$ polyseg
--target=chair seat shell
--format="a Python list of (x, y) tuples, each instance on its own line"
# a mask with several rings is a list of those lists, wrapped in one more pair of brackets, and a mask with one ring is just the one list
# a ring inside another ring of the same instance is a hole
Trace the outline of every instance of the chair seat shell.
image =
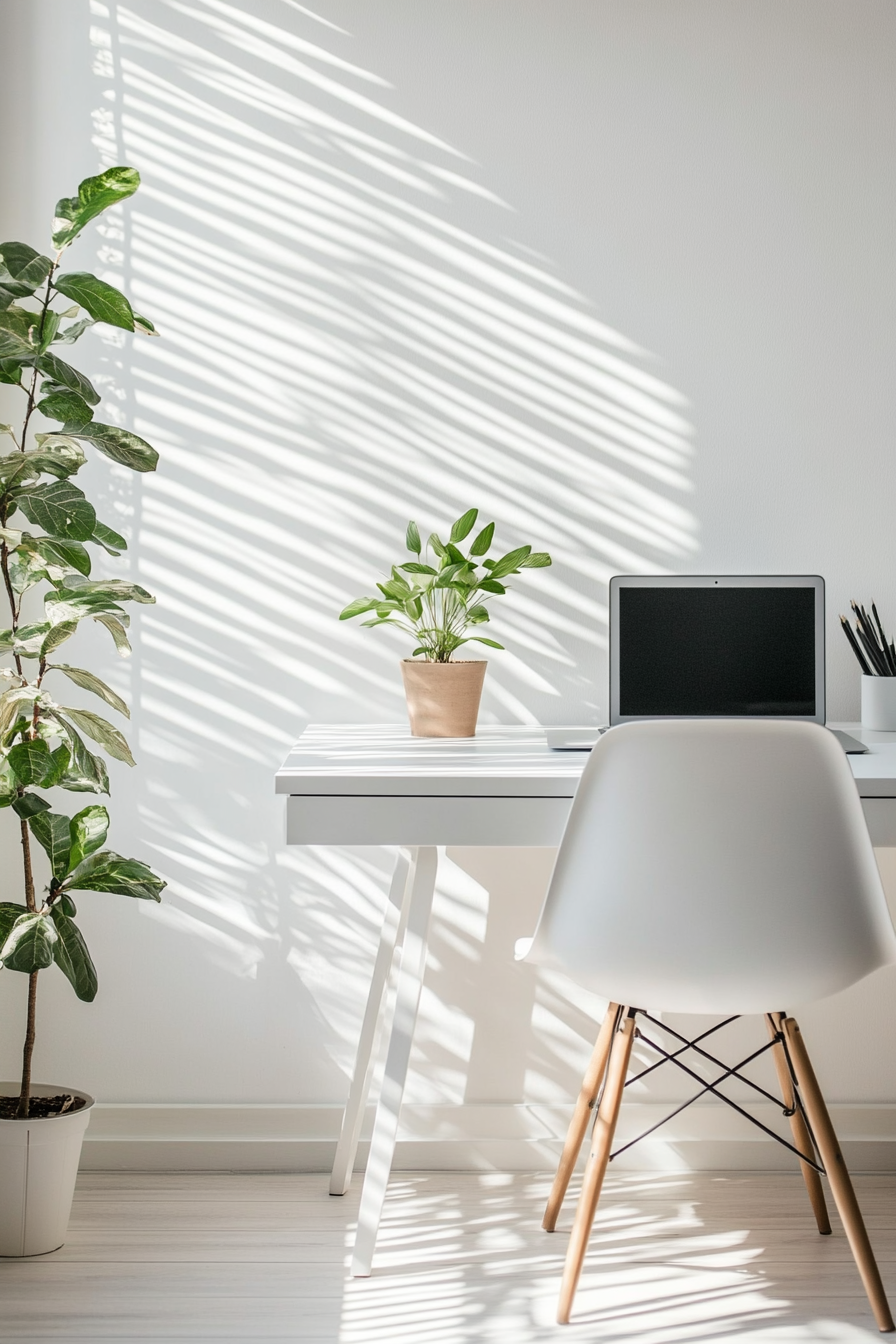
[(800, 721), (752, 720), (648, 721), (614, 727), (599, 740), (583, 772), (529, 957), (566, 972), (615, 1002), (668, 1011), (721, 1014), (766, 1012), (832, 995), (896, 959), (896, 940), (851, 768), (834, 735), (817, 725)]

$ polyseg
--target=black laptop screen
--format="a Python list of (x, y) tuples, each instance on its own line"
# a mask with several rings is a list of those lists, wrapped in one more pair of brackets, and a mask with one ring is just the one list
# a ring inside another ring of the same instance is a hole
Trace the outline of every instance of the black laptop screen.
[(813, 716), (816, 712), (815, 667), (815, 590), (811, 587), (619, 587), (619, 714), (625, 716)]

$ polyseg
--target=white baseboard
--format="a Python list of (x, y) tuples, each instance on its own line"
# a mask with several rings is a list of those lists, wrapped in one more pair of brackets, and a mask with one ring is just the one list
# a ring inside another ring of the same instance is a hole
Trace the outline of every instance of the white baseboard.
[[(331, 1166), (341, 1119), (341, 1108), (333, 1105), (100, 1104), (95, 1107), (82, 1151), (83, 1170), (258, 1170), (325, 1171)], [(394, 1164), (397, 1170), (469, 1170), (544, 1171), (557, 1164), (572, 1104), (550, 1106), (534, 1104), (405, 1106)], [(614, 1162), (614, 1169), (693, 1170), (789, 1170), (796, 1158), (721, 1103), (700, 1103), (689, 1109)], [(896, 1104), (832, 1104), (831, 1115), (849, 1166), (855, 1171), (896, 1171)], [(648, 1129), (673, 1108), (675, 1103), (635, 1103), (624, 1108), (617, 1133), (617, 1147)], [(747, 1104), (745, 1108), (789, 1139), (787, 1122), (769, 1106)], [(357, 1165), (364, 1167), (373, 1112), (368, 1114)]]

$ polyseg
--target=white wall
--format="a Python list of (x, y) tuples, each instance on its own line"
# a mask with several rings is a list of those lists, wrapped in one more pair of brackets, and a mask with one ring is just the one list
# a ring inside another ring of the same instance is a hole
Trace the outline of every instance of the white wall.
[[(857, 676), (835, 621), (851, 596), (876, 602), (896, 624), (891, 525), (896, 406), (891, 369), (896, 269), (893, 258), (896, 11), (874, 0), (513, 0), (319, 0), (314, 13), (290, 0), (5, 0), (2, 233), (41, 241), (55, 200), (104, 163), (136, 164), (146, 184), (134, 201), (80, 244), (71, 265), (117, 278), (164, 333), (160, 342), (93, 336), (77, 352), (108, 398), (104, 414), (147, 436), (163, 453), (155, 478), (90, 467), (104, 515), (132, 537), (126, 568), (160, 599), (135, 617), (135, 658), (126, 666), (86, 634), (82, 654), (132, 697), (139, 770), (114, 769), (114, 847), (150, 859), (171, 883), (158, 910), (99, 895), (81, 902), (102, 985), (95, 1006), (76, 1004), (61, 979), (43, 976), (38, 1071), (117, 1101), (338, 1101), (345, 1092), (389, 854), (287, 850), (271, 773), (308, 720), (400, 719), (399, 640), (338, 624), (335, 613), (396, 555), (408, 516), (439, 527), (473, 503), (498, 520), (500, 538), (551, 549), (555, 568), (525, 577), (495, 624), (509, 651), (492, 659), (483, 715), (492, 722), (597, 720), (606, 710), (605, 579), (621, 570), (820, 572), (828, 582), (830, 718), (857, 717)], [(446, 867), (412, 1095), (419, 1101), (546, 1101), (573, 1087), (593, 1029), (586, 997), (508, 963), (513, 938), (529, 930), (551, 856), (465, 852)], [(896, 1068), (886, 1052), (896, 979), (888, 975), (808, 1013), (823, 1081), (840, 1101), (896, 1101)], [(24, 979), (0, 975), (0, 1076), (15, 1074)], [(861, 1004), (873, 1011), (870, 1044), (857, 1051), (841, 1024)], [(4, 893), (14, 894), (16, 856), (7, 812)]]

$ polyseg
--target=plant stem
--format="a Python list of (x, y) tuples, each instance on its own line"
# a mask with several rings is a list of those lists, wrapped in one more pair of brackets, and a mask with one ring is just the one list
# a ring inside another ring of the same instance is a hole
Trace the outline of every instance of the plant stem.
[[(36, 389), (39, 372), (36, 363), (28, 392), (28, 401), (21, 439), (20, 451), (26, 451), (26, 442), (28, 426), (36, 403)], [(46, 315), (52, 295), (52, 278), (58, 263), (54, 262), (47, 277), (45, 293), (42, 303), (38, 328), (38, 345), (42, 341)]]
[(20, 832), (23, 855), (26, 906), (29, 912), (36, 912), (37, 908), (33, 875), (29, 831), (27, 822), (23, 817), (20, 821)]
[[(28, 1118), (30, 1111), (32, 1063), (35, 1039), (37, 982), (39, 972), (35, 971), (29, 975), (28, 1001), (26, 1031), (23, 1049), (21, 1084), (16, 1113), (16, 1118)], [(23, 858), (23, 869), (26, 907), (31, 914), (37, 909), (28, 823), (25, 818), (20, 818), (20, 834)], [(0, 564), (10, 609), (12, 631), (16, 630), (19, 623), (20, 605), (16, 601), (9, 571), (9, 549), (4, 541), (0, 553)], [(27, 391), (27, 407), (19, 447), (23, 453), (26, 449), (28, 427), (36, 402), (38, 371), (36, 365), (30, 387)], [(51, 282), (54, 266), (47, 280), (46, 290), (41, 310), (38, 337), (40, 342), (52, 293)], [(22, 676), (21, 659), (17, 654), (14, 659), (17, 671)], [(36, 727), (38, 712), (35, 704), (32, 733)]]
[(23, 1052), (23, 1065), (21, 1087), (15, 1118), (28, 1118), (30, 1113), (31, 1081), (31, 1067), (35, 1036), (37, 981), (39, 972), (34, 971), (29, 976), (28, 1004), (26, 1034)]

